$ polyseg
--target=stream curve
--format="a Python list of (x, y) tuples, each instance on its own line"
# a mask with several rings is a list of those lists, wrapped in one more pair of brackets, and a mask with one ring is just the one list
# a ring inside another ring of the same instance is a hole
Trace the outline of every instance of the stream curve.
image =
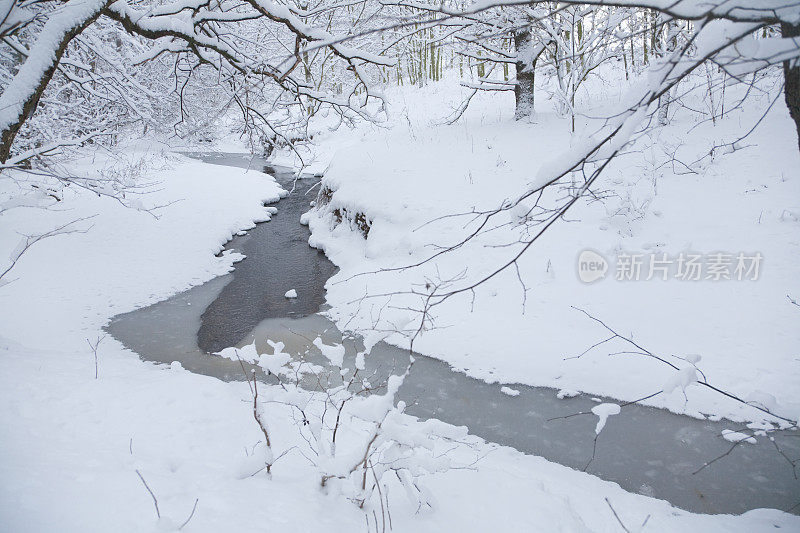
[[(600, 401), (615, 401), (583, 395), (558, 400), (555, 389), (514, 384), (491, 384), (464, 375), (438, 359), (415, 354), (416, 361), (398, 396), (409, 405), (405, 411), (422, 419), (435, 418), (451, 424), (468, 426), (470, 434), (586, 472), (616, 483), (628, 490), (663, 499), (686, 510), (707, 513), (740, 513), (763, 506), (799, 513), (800, 484), (786, 458), (777, 453), (774, 444), (762, 436), (756, 444), (740, 444), (728, 457), (694, 474), (703, 464), (726, 452), (732, 444), (721, 437), (722, 429), (741, 429), (741, 425), (726, 421), (701, 420), (638, 404), (624, 406), (620, 414), (610, 417), (598, 440), (593, 460), (595, 416), (578, 416), (563, 420), (547, 420), (590, 409)], [(325, 343), (342, 342), (346, 347), (345, 365), (353, 369), (355, 353), (362, 347), (360, 339), (344, 338), (334, 324), (319, 313), (325, 302), (325, 282), (337, 269), (321, 252), (308, 246), (309, 230), (298, 222), (314, 195), (305, 193), (317, 182), (307, 176), (296, 180), (290, 169), (271, 166), (267, 161), (244, 154), (187, 154), (210, 163), (256, 169), (272, 175), (291, 193), (277, 204), (279, 210), (270, 222), (258, 224), (245, 235), (235, 237), (224, 247), (247, 255), (232, 272), (156, 304), (114, 317), (105, 329), (144, 360), (159, 363), (180, 362), (187, 370), (225, 380), (243, 380), (240, 364), (210, 354), (229, 346), (256, 342), (259, 352), (271, 352), (264, 340), (284, 341), (288, 353), (299, 354), (318, 365), (326, 362), (308, 340), (320, 335)], [(382, 342), (371, 351), (366, 370), (384, 376), (406, 365), (409, 352)], [(800, 457), (800, 432), (775, 432), (776, 442), (790, 458)], [(516, 397), (500, 392), (501, 385), (506, 385), (520, 392)], [(283, 294), (292, 287), (298, 291), (297, 299), (286, 299)]]

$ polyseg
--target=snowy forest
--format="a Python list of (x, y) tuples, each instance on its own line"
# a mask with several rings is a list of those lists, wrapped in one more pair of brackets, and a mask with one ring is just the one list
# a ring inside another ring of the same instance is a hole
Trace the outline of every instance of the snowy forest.
[(286, 532), (659, 531), (800, 531), (800, 2), (783, 0), (0, 0), (0, 449), (0, 532)]

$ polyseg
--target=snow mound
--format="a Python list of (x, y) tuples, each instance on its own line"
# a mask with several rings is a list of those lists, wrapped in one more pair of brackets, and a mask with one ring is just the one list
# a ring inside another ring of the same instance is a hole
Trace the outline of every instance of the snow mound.
[(744, 433), (739, 432), (732, 430), (723, 430), (721, 434), (723, 438), (727, 441), (735, 443), (744, 442), (752, 444), (756, 444), (757, 440), (753, 437)]
[(607, 420), (609, 416), (619, 414), (621, 410), (620, 406), (618, 404), (610, 403), (602, 403), (592, 408), (592, 412), (597, 415), (599, 419), (595, 429), (596, 434), (600, 434), (606, 424)]

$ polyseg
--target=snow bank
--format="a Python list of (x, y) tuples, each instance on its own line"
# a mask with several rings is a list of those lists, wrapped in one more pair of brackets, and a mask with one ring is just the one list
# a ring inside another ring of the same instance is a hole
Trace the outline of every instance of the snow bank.
[[(364, 527), (364, 514), (348, 501), (323, 494), (312, 480), (316, 470), (292, 446), (302, 446), (288, 406), (272, 403), (264, 407), (277, 452), (291, 450), (274, 465), (272, 478), (260, 473), (269, 451), (258, 443), (263, 437), (252, 418), (252, 395), (247, 383), (227, 383), (186, 372), (179, 364), (157, 366), (143, 362), (109, 337), (98, 348), (99, 378), (94, 378), (94, 358), (85, 338), (96, 339), (108, 318), (229, 270), (234, 257), (213, 255), (225, 239), (265, 215), (261, 202), (282, 194), (273, 180), (258, 174), (180, 160), (157, 172), (161, 187), (144, 201), (168, 205), (159, 211), (160, 219), (80, 192), (70, 193), (59, 212), (5, 212), (0, 241), (13, 247), (15, 230), (33, 231), (69, 216), (98, 215), (93, 229), (42, 241), (19, 263), (14, 282), (0, 288), (0, 400), (4, 406), (0, 414), (0, 518), (4, 531), (106, 532), (175, 530), (197, 508), (185, 531), (260, 531), (265, 528), (283, 531), (353, 531)], [(733, 531), (798, 527), (798, 518), (774, 511), (754, 511), (740, 517), (692, 515), (579, 472), (472, 439), (450, 451), (474, 467), (430, 477), (425, 482), (438, 501), (436, 512), (418, 514), (399, 486), (391, 487), (393, 531), (482, 531), (491, 527), (551, 529), (616, 531), (618, 525), (606, 502), (606, 497), (626, 522), (640, 523), (650, 514), (648, 528), (654, 531), (686, 530)], [(259, 355), (246, 347), (238, 354), (276, 370), (289, 359), (281, 343), (272, 343), (273, 355)], [(140, 473), (157, 498), (162, 518), (157, 521), (152, 499), (138, 477)]]
[[(795, 361), (800, 338), (796, 311), (785, 296), (797, 291), (800, 219), (800, 157), (792, 124), (781, 98), (748, 141), (755, 146), (709, 158), (711, 143), (740, 136), (756, 122), (773, 97), (765, 93), (715, 126), (685, 112), (638, 143), (634, 152), (615, 160), (600, 179), (605, 201), (580, 203), (519, 260), (519, 277), (514, 267), (432, 309), (437, 327), (424, 329), (414, 340), (414, 348), (486, 381), (515, 382), (614, 397), (627, 402), (667, 389), (645, 403), (698, 417), (711, 414), (744, 421), (763, 418), (763, 413), (696, 386), (694, 367), (679, 374), (655, 359), (629, 354), (607, 356), (622, 349), (612, 344), (578, 356), (609, 333), (575, 308), (584, 309), (658, 354), (690, 361), (700, 353), (697, 366), (712, 383), (743, 397), (774, 395), (776, 412), (797, 420), (800, 409), (795, 383), (800, 382), (800, 368)], [(323, 250), (341, 269), (327, 284), (330, 317), (351, 328), (388, 330), (398, 309), (418, 309), (432, 288), (462, 288), (491, 274), (520, 250), (514, 243), (529, 236), (518, 226), (530, 207), (510, 210), (510, 217), (492, 219), (490, 232), (412, 269), (446, 247), (455, 245), (477, 228), (481, 220), (476, 214), (517, 200), (555, 156), (574, 149), (568, 122), (549, 113), (543, 103), (533, 125), (512, 122), (513, 103), (508, 95), (479, 95), (463, 120), (449, 127), (434, 122), (460, 99), (459, 89), (445, 83), (412, 93), (395, 94), (393, 108), (401, 120), (387, 132), (348, 133), (324, 177), (318, 205), (303, 217), (312, 230), (311, 244)], [(576, 275), (577, 257), (590, 248), (610, 261), (619, 253), (761, 253), (764, 260), (758, 281), (663, 281), (656, 276), (648, 281), (617, 281), (613, 265), (602, 280), (586, 285)], [(619, 97), (613, 88), (595, 87), (586, 112), (597, 116)], [(405, 347), (419, 325), (417, 321), (388, 340)], [(687, 161), (701, 160), (697, 174), (689, 173), (671, 158)], [(592, 121), (581, 119), (577, 133), (591, 132)], [(365, 237), (359, 221), (368, 221), (369, 230)]]
[[(240, 231), (253, 227), (255, 222), (269, 219), (270, 213), (263, 204), (277, 201), (285, 193), (271, 177), (257, 172), (210, 165), (176, 156), (150, 165), (150, 170), (137, 180), (150, 192), (134, 199), (139, 200), (144, 208), (157, 207), (151, 212), (123, 208), (113, 198), (101, 197), (67, 188), (63, 202), (48, 210), (21, 208), (3, 212), (0, 250), (10, 250), (18, 241), (19, 233), (38, 234), (78, 218), (92, 217), (78, 224), (78, 229), (90, 231), (53, 237), (37, 244), (26, 253), (10, 276), (16, 280), (0, 289), (0, 298), (24, 305), (0, 305), (0, 335), (23, 340), (29, 346), (61, 349), (94, 334), (111, 316), (144, 306), (230, 271), (241, 255), (226, 253), (217, 256), (224, 244)], [(75, 164), (74, 172), (126, 171), (125, 157), (134, 160), (139, 156), (122, 153), (110, 159), (97, 158)], [(2, 180), (2, 186), (9, 186), (9, 180)]]

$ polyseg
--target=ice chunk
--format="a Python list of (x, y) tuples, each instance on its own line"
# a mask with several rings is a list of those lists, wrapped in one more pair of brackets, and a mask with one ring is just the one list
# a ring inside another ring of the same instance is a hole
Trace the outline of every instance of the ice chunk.
[(597, 435), (601, 432), (605, 425), (609, 416), (619, 414), (621, 409), (618, 404), (610, 403), (602, 403), (592, 408), (592, 412), (599, 417), (595, 430)]
[(753, 437), (744, 433), (726, 429), (722, 431), (722, 435), (724, 439), (730, 442), (736, 443), (743, 442), (743, 441), (752, 444), (756, 444), (757, 440)]
[(256, 363), (259, 356), (254, 343), (253, 344), (247, 345), (240, 349), (233, 347), (229, 347), (213, 354), (235, 361), (242, 361), (254, 364)]
[(364, 370), (365, 368), (365, 352), (358, 352), (356, 355), (355, 361), (355, 365), (356, 369), (360, 370)]
[(328, 345), (323, 343), (320, 337), (318, 337), (312, 342), (320, 351), (334, 366), (341, 367), (343, 363), (343, 359), (345, 354), (345, 348), (342, 344)]
[(284, 296), (287, 298), (297, 298), (297, 293), (295, 289), (290, 289), (290, 290), (286, 292)]
[(365, 347), (365, 351), (368, 355), (374, 346), (388, 337), (394, 332), (390, 331), (371, 331), (364, 336), (363, 341)]
[(283, 342), (274, 342), (270, 340), (265, 341), (273, 348), (273, 354), (261, 354), (258, 359), (258, 365), (264, 370), (273, 374), (278, 374), (283, 366), (290, 361), (291, 355), (282, 351), (285, 346)]

